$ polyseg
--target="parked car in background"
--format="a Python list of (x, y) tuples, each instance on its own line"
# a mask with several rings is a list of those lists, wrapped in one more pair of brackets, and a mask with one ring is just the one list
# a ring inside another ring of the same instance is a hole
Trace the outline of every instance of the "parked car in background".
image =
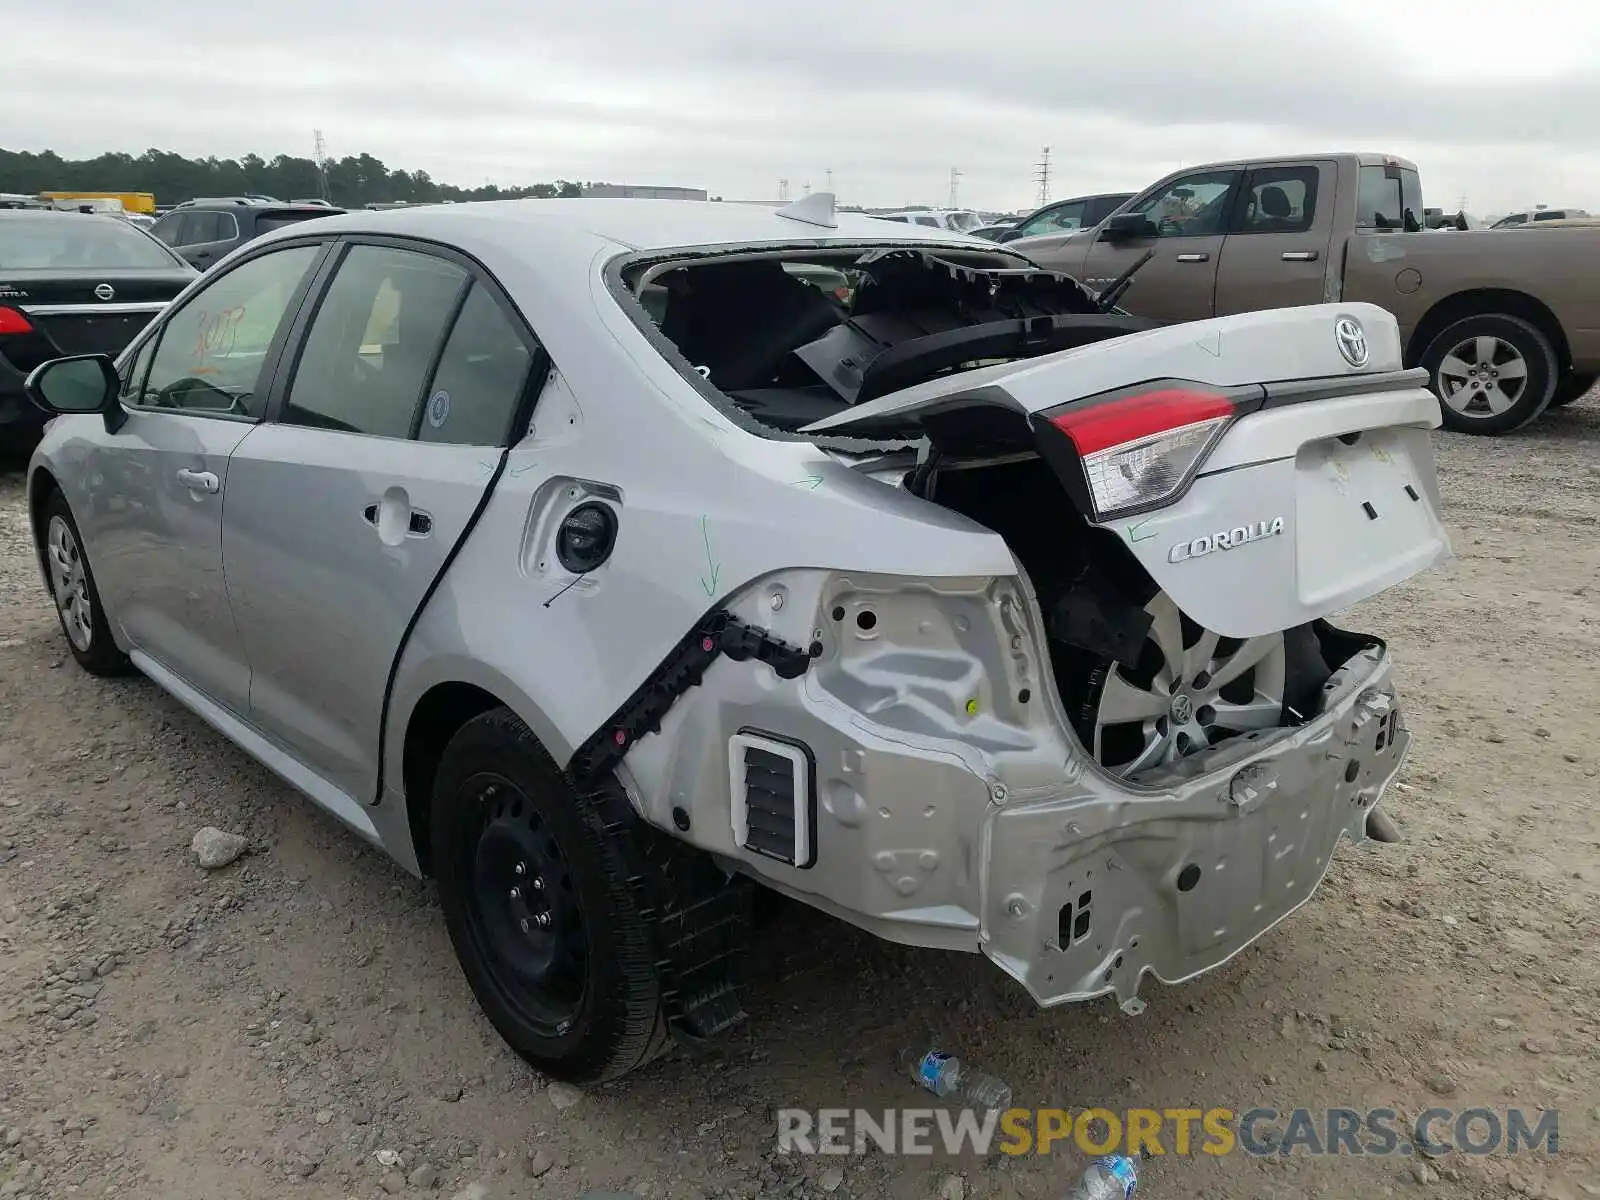
[(1120, 301), (1130, 311), (1165, 321), (1185, 321), (1272, 308), (1336, 301), (1378, 303), (1396, 316), (1404, 341), (1404, 362), (1425, 368), (1443, 404), (1445, 425), (1469, 433), (1498, 434), (1518, 429), (1552, 405), (1567, 404), (1588, 392), (1600, 371), (1600, 318), (1594, 282), (1600, 275), (1600, 230), (1580, 227), (1551, 228), (1538, 238), (1505, 237), (1501, 231), (1469, 230), (1443, 236), (1425, 228), (1421, 181), (1415, 165), (1392, 155), (1344, 153), (1217, 163), (1178, 171), (1156, 182), (1092, 230), (1007, 242), (1037, 262), (1102, 287), (1149, 251), (1155, 253)]
[(240, 245), (271, 231), (304, 221), (325, 217), (344, 211), (323, 205), (270, 203), (247, 198), (198, 200), (180, 205), (159, 218), (149, 232), (172, 249), (202, 271)]
[(966, 210), (908, 210), (900, 213), (878, 214), (880, 219), (963, 233), (971, 233), (984, 226), (985, 222), (979, 214)]
[(756, 883), (898, 942), (987, 955), (1043, 1006), (1113, 995), (1132, 1012), (1146, 976), (1184, 981), (1228, 961), (1314, 895), (1341, 840), (1396, 836), (1379, 805), (1409, 745), (1385, 643), (1326, 619), (1447, 557), (1430, 436), (1440, 409), (1417, 374), (1402, 372), (1396, 322), (1372, 304), (1322, 305), (1159, 329), (1001, 246), (938, 230), (836, 213), (820, 193), (783, 209), (681, 200), (533, 200), (349, 214), (270, 233), (211, 272), (118, 357), (61, 358), (32, 376), (29, 394), (57, 416), (31, 461), (26, 487), (33, 540), (73, 658), (93, 675), (134, 667), (407, 869), (435, 877), (450, 938), (480, 1005), (511, 1046), (549, 1075), (584, 1082), (624, 1075), (679, 1036), (705, 1038), (737, 1022)]
[(34, 444), (46, 415), (24, 397), (26, 375), (42, 363), (59, 356), (94, 352), (114, 355), (198, 275), (194, 268), (124, 218), (44, 210), (0, 210), (0, 447), (13, 450)]
[(1496, 221), (1489, 227), (1495, 229), (1514, 228), (1539, 223), (1589, 217), (1590, 213), (1580, 208), (1541, 208), (1509, 214)]
[(1049, 204), (1022, 218), (996, 240), (1008, 242), (1027, 237), (1058, 235), (1094, 226), (1116, 211), (1122, 204), (1132, 197), (1132, 193), (1108, 193), (1075, 197)]

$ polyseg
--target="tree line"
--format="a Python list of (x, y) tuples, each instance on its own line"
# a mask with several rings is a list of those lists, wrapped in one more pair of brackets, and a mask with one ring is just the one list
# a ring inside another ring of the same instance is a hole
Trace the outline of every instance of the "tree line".
[(107, 152), (91, 159), (69, 160), (47, 150), (39, 153), (0, 149), (0, 193), (36, 194), (45, 191), (148, 192), (163, 206), (202, 196), (261, 194), (284, 200), (324, 197), (342, 208), (397, 201), (426, 202), (581, 196), (583, 184), (565, 179), (506, 189), (492, 184), (471, 188), (438, 183), (425, 171), (391, 170), (368, 153), (325, 161), (325, 190), (315, 160), (280, 154), (268, 160), (252, 153), (237, 159), (191, 158), (152, 148), (139, 155)]

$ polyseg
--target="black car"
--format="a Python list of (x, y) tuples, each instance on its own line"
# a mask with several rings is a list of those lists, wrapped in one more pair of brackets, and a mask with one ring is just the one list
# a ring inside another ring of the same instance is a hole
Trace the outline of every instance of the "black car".
[(240, 245), (271, 231), (301, 221), (338, 214), (344, 210), (325, 205), (265, 202), (252, 198), (243, 197), (218, 200), (199, 200), (183, 204), (162, 216), (149, 232), (198, 268), (204, 270)]
[(992, 240), (1007, 242), (1027, 237), (1068, 232), (1074, 229), (1085, 229), (1095, 227), (1133, 196), (1133, 193), (1111, 193), (1079, 196), (1045, 205)]
[(0, 210), (0, 448), (23, 448), (35, 442), (46, 418), (24, 395), (23, 382), (33, 367), (60, 356), (90, 353), (116, 354), (199, 273), (139, 227), (114, 217), (52, 211)]

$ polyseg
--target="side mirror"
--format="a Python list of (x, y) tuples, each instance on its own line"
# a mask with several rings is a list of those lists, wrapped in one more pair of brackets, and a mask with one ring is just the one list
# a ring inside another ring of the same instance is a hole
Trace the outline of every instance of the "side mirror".
[(1159, 236), (1159, 229), (1142, 213), (1120, 213), (1107, 218), (1099, 234), (1100, 240), (1111, 241), (1126, 241)]
[(106, 417), (107, 427), (113, 430), (121, 424), (119, 399), (120, 381), (112, 358), (102, 353), (57, 358), (35, 368), (25, 380), (25, 393), (37, 407), (52, 415), (76, 415), (100, 413)]

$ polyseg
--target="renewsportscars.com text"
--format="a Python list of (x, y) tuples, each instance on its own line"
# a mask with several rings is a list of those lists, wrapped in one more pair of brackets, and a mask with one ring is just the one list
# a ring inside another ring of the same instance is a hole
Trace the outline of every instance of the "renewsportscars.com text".
[(1085, 1155), (1225, 1155), (1241, 1151), (1255, 1157), (1305, 1155), (1515, 1154), (1530, 1151), (1559, 1154), (1559, 1114), (1558, 1110), (1428, 1109), (1412, 1120), (1393, 1109), (1299, 1108), (1284, 1112), (1264, 1106), (1237, 1112), (1228, 1108), (1108, 1109), (1021, 1109), (981, 1113), (968, 1109), (780, 1109), (777, 1113), (777, 1150), (786, 1154), (862, 1154), (870, 1147), (889, 1154), (1045, 1154), (1067, 1146)]

